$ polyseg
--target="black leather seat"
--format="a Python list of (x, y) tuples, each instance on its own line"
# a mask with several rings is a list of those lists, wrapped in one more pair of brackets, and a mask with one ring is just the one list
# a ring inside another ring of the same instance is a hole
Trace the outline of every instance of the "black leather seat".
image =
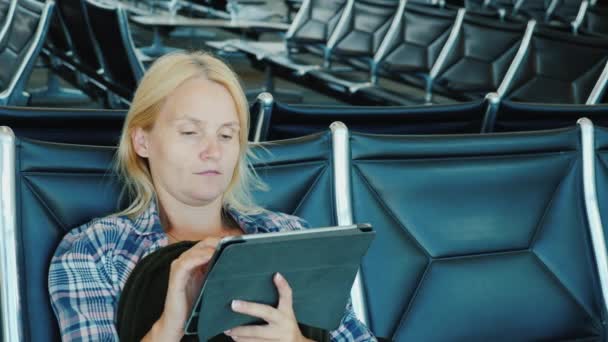
[(143, 76), (145, 70), (143, 65), (137, 56), (129, 28), (127, 15), (122, 7), (115, 5), (106, 4), (91, 0), (85, 0), (86, 11), (90, 22), (93, 35), (99, 45), (101, 55), (103, 56), (105, 76), (121, 90), (121, 94), (125, 99), (130, 100), (134, 92), (139, 81)]
[[(52, 142), (93, 145), (114, 146), (118, 143), (127, 111), (123, 110), (89, 109), (63, 108), (44, 108), (28, 107), (0, 106), (0, 126), (10, 126), (19, 137)], [(252, 106), (251, 112), (257, 111), (256, 106)]]
[(575, 105), (553, 104), (531, 103), (522, 103), (505, 100), (500, 103), (497, 113), (493, 117), (485, 120), (484, 132), (504, 132), (527, 131), (561, 128), (575, 125), (578, 119), (582, 117), (586, 117), (590, 119), (597, 125), (608, 127), (608, 105), (603, 104), (593, 105)]
[[(69, 62), (75, 66), (76, 72), (84, 74), (89, 82), (79, 85), (95, 98), (102, 100), (111, 108), (123, 108), (127, 106), (133, 93), (133, 89), (129, 89), (112, 79), (113, 74), (108, 75), (108, 61), (104, 58), (107, 52), (103, 52), (93, 32), (93, 23), (90, 19), (85, 4), (87, 0), (58, 0), (58, 6), (62, 17), (65, 22), (65, 26), (71, 45), (73, 53)], [(118, 67), (113, 64), (121, 63), (129, 67), (129, 62), (112, 60), (113, 70)], [(104, 21), (101, 28), (95, 26), (95, 30), (113, 30), (116, 28), (108, 28)], [(121, 78), (128, 75), (120, 75)]]
[(311, 0), (308, 7), (301, 7), (300, 10), (304, 10), (301, 15), (301, 21), (294, 23), (298, 25), (290, 29), (290, 34), (286, 39), (287, 46), (296, 47), (301, 47), (304, 45), (309, 45), (326, 44), (330, 36), (334, 30), (343, 11), (346, 4), (347, 0), (331, 1)]
[[(440, 11), (432, 7), (408, 4), (405, 8), (401, 25), (400, 35), (389, 46), (389, 51), (386, 56), (381, 62), (382, 69), (386, 71), (385, 75), (414, 74), (428, 74), (434, 64), (452, 29), (457, 12), (445, 9)], [(422, 84), (419, 80), (415, 79), (416, 84)]]
[(65, 23), (59, 11), (55, 11), (50, 26), (45, 45), (43, 48), (43, 53), (47, 58), (61, 57), (62, 61), (70, 60), (73, 53), (73, 49), (71, 44), (67, 35), (67, 31), (65, 27)]
[(608, 59), (608, 43), (605, 39), (586, 36), (577, 36), (564, 32), (556, 31), (542, 26), (535, 29), (530, 46), (521, 64), (518, 68), (511, 86), (505, 92), (505, 98), (515, 101), (522, 102), (557, 103), (581, 104), (585, 103), (605, 66)]
[(583, 202), (579, 128), (569, 128), (561, 130), (527, 133), (487, 135), (432, 136), (392, 136), (351, 134), (353, 216), (355, 222), (371, 222), (378, 234), (363, 262), (361, 272), (366, 293), (371, 328), (378, 336), (391, 336), (394, 341), (496, 341), (567, 340), (604, 341), (606, 334), (605, 321), (606, 311), (598, 281)]
[(597, 201), (601, 222), (604, 227), (603, 229), (605, 238), (608, 237), (608, 210), (608, 172), (606, 166), (608, 162), (608, 125), (595, 126), (594, 134), (595, 152), (593, 156), (595, 159), (595, 166), (594, 170), (595, 174), (595, 187), (597, 190)]
[(480, 132), (486, 105), (482, 99), (465, 103), (429, 106), (332, 106), (290, 105), (277, 102), (265, 111), (263, 121), (260, 128), (260, 141), (271, 141), (302, 136), (323, 131), (334, 121), (340, 121), (346, 124), (352, 131), (383, 134), (442, 134), (475, 133)]
[(434, 82), (434, 90), (446, 96), (463, 100), (479, 99), (485, 97), (487, 93), (497, 90), (515, 56), (524, 36), (526, 29), (526, 23), (502, 22), (474, 15), (465, 15), (462, 26), (454, 46), (448, 55)]
[(0, 2), (0, 28), (3, 28), (7, 23), (8, 25), (8, 15), (11, 1), (3, 0), (1, 1)]
[(44, 3), (33, 0), (18, 0), (13, 18), (7, 33), (6, 42), (0, 50), (0, 92), (0, 105), (22, 105), (27, 104), (29, 96), (25, 91), (25, 87), (46, 37), (54, 8), (54, 2), (50, 0)]
[(474, 13), (489, 16), (495, 16), (502, 19), (509, 18), (513, 18), (513, 11), (515, 2), (511, 0), (466, 0), (464, 2), (465, 7), (469, 13)]
[(322, 1), (324, 0), (307, 0), (300, 8), (285, 37), (286, 50), (285, 55), (275, 56), (269, 55), (269, 61), (281, 68), (285, 68), (288, 70), (296, 69), (302, 66), (313, 66), (322, 64), (326, 48), (330, 38), (336, 29), (340, 18), (344, 15), (347, 2), (352, 0)]
[(580, 31), (597, 35), (608, 36), (608, 6), (599, 3), (594, 6), (589, 8), (586, 15)]
[(101, 53), (99, 47), (93, 37), (91, 24), (85, 9), (83, 0), (58, 0), (57, 5), (62, 18), (65, 22), (65, 26), (73, 49), (74, 59), (77, 64), (78, 69), (94, 80), (98, 80), (103, 72), (103, 67)]
[(5, 19), (8, 12), (10, 3), (9, 1), (3, 1), (0, 1), (0, 23), (4, 24), (4, 19)]
[(529, 19), (533, 19), (539, 22), (544, 22), (546, 18), (547, 13), (551, 4), (552, 0), (522, 0), (519, 7), (514, 7), (513, 13), (517, 13), (523, 15)]
[(377, 51), (389, 28), (399, 4), (399, 0), (356, 0), (354, 4), (352, 15), (348, 17), (344, 31), (340, 35), (336, 37), (336, 43), (332, 50), (332, 55), (366, 58), (372, 58), (376, 51)]
[(351, 82), (367, 82), (373, 77), (370, 73), (374, 74), (376, 67), (376, 60), (380, 59), (380, 47), (390, 34), (389, 28), (394, 25), (394, 20), (401, 20), (402, 7), (399, 7), (400, 1), (396, 0), (356, 0), (350, 13), (345, 19), (343, 28), (332, 35), (330, 44), (326, 48), (325, 53), (326, 69), (312, 71), (308, 74), (318, 79), (321, 83), (325, 82), (337, 85), (355, 85)]
[[(392, 44), (394, 50), (381, 62), (384, 74), (423, 89), (427, 93), (416, 100), (415, 95), (393, 93), (384, 89), (367, 89), (363, 92), (372, 97), (385, 98), (390, 101), (399, 96), (403, 97), (405, 101), (414, 101), (414, 103), (433, 103), (433, 94), (439, 94), (450, 99), (465, 101), (475, 100), (483, 98), (490, 92), (497, 90), (520, 46), (526, 30), (526, 22), (500, 21), (475, 14), (465, 14), (461, 25), (456, 25), (456, 14), (446, 9), (439, 11), (411, 5), (406, 7), (404, 23), (406, 40), (399, 44)], [(448, 36), (453, 33), (456, 37), (447, 51)], [(438, 59), (442, 50), (446, 50), (445, 59)], [(408, 35), (408, 28), (415, 33)]]
[[(447, 8), (439, 9), (435, 7), (411, 4), (406, 4), (402, 19), (399, 23), (398, 35), (386, 43), (387, 50), (386, 54), (379, 62), (379, 70), (373, 70), (372, 74), (390, 78), (411, 85), (425, 92), (429, 86), (431, 70), (437, 62), (441, 52), (445, 47), (458, 17), (457, 12)], [(411, 95), (404, 92), (402, 88), (390, 89), (383, 87), (371, 87), (369, 88), (361, 89), (360, 93), (367, 98), (385, 101), (391, 104), (403, 105), (420, 104), (426, 102), (426, 98), (421, 100), (419, 95)]]
[(549, 21), (556, 20), (562, 23), (570, 23), (574, 21), (581, 7), (583, 0), (558, 0), (555, 9), (551, 13), (548, 19)]
[[(49, 301), (47, 279), (49, 262), (59, 241), (70, 229), (87, 222), (93, 218), (104, 216), (116, 211), (120, 192), (120, 184), (111, 168), (115, 149), (110, 147), (59, 144), (23, 139), (18, 139), (16, 150), (16, 179), (18, 218), (17, 237), (20, 253), (17, 258), (18, 279), (19, 287), (11, 289), (19, 293), (19, 307), (11, 307), (11, 316), (23, 321), (22, 340), (33, 341), (60, 341), (58, 326)], [(314, 226), (328, 226), (336, 224), (335, 219), (332, 181), (331, 138), (329, 132), (312, 136), (254, 148), (260, 159), (256, 161), (255, 168), (261, 177), (271, 188), (273, 192), (260, 192), (253, 194), (259, 203), (272, 210), (278, 210), (304, 217)], [(2, 136), (0, 140), (5, 141), (6, 137)]]
[(58, 109), (23, 107), (0, 107), (0, 125), (11, 127), (17, 136), (24, 138), (65, 143), (95, 145), (116, 146), (119, 140), (126, 112), (122, 110), (98, 110), (76, 109)]

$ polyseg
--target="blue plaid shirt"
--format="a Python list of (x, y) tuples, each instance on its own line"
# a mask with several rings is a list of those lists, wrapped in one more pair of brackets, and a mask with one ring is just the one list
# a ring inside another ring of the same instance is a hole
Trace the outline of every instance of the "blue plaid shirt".
[[(58, 320), (63, 341), (118, 341), (115, 316), (120, 295), (129, 275), (139, 260), (158, 249), (168, 245), (168, 237), (162, 228), (155, 204), (153, 202), (147, 210), (133, 220), (123, 216), (110, 216), (94, 220), (69, 232), (59, 245), (51, 262), (48, 283), (53, 308)], [(300, 218), (281, 213), (265, 212), (255, 215), (245, 216), (230, 208), (228, 211), (246, 234), (251, 234), (302, 229), (308, 227), (308, 223)], [(376, 341), (370, 331), (355, 316), (349, 302), (339, 329), (330, 333), (332, 341)]]

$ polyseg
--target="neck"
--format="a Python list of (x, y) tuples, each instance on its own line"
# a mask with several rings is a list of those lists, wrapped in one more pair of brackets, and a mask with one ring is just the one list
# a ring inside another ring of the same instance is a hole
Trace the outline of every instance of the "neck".
[(226, 226), (222, 219), (222, 198), (219, 198), (207, 204), (200, 206), (191, 206), (180, 202), (168, 196), (161, 196), (159, 193), (158, 204), (159, 216), (164, 230), (170, 234), (175, 240), (200, 240), (210, 236), (220, 236), (225, 234)]

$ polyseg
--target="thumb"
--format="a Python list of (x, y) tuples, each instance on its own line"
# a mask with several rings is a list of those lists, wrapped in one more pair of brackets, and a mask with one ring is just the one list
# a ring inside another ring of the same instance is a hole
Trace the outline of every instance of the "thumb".
[(292, 290), (286, 279), (279, 273), (276, 273), (273, 279), (274, 283), (277, 288), (279, 296), (279, 301), (277, 309), (280, 311), (293, 315)]

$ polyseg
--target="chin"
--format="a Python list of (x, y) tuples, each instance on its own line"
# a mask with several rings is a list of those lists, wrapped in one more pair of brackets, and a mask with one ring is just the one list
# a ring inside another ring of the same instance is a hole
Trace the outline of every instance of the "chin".
[(189, 199), (190, 202), (195, 206), (208, 204), (216, 200), (220, 197), (222, 193), (220, 192), (214, 192), (212, 193), (206, 192), (204, 193), (198, 193), (190, 194)]

